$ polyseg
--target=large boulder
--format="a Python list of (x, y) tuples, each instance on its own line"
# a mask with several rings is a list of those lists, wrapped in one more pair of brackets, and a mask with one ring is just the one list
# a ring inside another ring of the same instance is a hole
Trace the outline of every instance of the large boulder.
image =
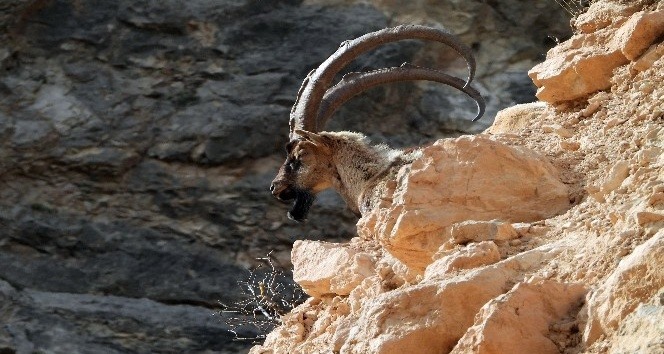
[(482, 135), (440, 140), (422, 150), (422, 156), (401, 171), (394, 189), (387, 191), (382, 204), (360, 219), (357, 230), (364, 239), (377, 239), (397, 258), (409, 266), (422, 269), (433, 261), (432, 257), (439, 247), (456, 234), (453, 230), (455, 224), (469, 220), (491, 220), (496, 219), (512, 222), (527, 222), (541, 220), (563, 212), (569, 208), (568, 188), (559, 179), (558, 172), (546, 159), (533, 151), (522, 147), (512, 147)]
[(488, 303), (479, 311), (474, 324), (459, 341), (451, 353), (457, 354), (466, 353), (498, 354), (505, 353), (521, 354), (540, 353), (547, 353), (556, 354), (560, 352), (558, 345), (550, 338), (554, 323), (564, 319), (570, 312), (577, 311), (583, 301), (585, 289), (582, 284), (566, 284), (540, 279), (532, 279), (526, 282), (518, 283), (505, 295), (494, 299)]

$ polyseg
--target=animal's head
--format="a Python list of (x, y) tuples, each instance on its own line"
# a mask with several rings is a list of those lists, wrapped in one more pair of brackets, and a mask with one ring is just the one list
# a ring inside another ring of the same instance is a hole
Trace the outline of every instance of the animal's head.
[(286, 144), (286, 150), (287, 158), (272, 183), (270, 189), (273, 195), (282, 202), (294, 202), (293, 208), (287, 213), (289, 218), (296, 221), (304, 221), (317, 193), (332, 186), (335, 171), (332, 161), (332, 145), (328, 138), (312, 132), (297, 130), (299, 137)]
[[(474, 76), (475, 62), (470, 49), (447, 30), (415, 25), (388, 28), (367, 34), (353, 40), (342, 43), (338, 50), (316, 69), (311, 71), (302, 84), (290, 115), (290, 140), (286, 147), (287, 158), (270, 187), (272, 194), (278, 199), (285, 202), (294, 201), (293, 207), (288, 214), (289, 218), (298, 221), (304, 221), (317, 193), (330, 187), (334, 171), (331, 162), (335, 147), (321, 131), (327, 121), (340, 106), (351, 98), (373, 87), (384, 84), (403, 81), (424, 80), (439, 82), (453, 87), (465, 93), (476, 101), (479, 111), (473, 122), (484, 114), (485, 103), (478, 91), (469, 85)], [(358, 56), (381, 45), (403, 39), (416, 39), (437, 41), (449, 45), (466, 59), (469, 75), (465, 81), (434, 69), (418, 67), (407, 64), (401, 66), (376, 70), (367, 72), (346, 74), (336, 85), (330, 87), (333, 79), (347, 64)]]

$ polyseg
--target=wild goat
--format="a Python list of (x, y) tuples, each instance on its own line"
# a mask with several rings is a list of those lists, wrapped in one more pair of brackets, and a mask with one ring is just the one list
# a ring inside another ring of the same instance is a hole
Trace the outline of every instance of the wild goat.
[[(351, 98), (370, 88), (387, 83), (416, 80), (434, 81), (454, 87), (474, 99), (478, 107), (478, 114), (472, 121), (478, 120), (484, 113), (485, 103), (478, 91), (469, 85), (475, 74), (475, 62), (470, 49), (448, 31), (417, 25), (409, 25), (383, 29), (342, 43), (337, 51), (328, 58), (316, 69), (311, 71), (304, 80), (290, 114), (290, 140), (286, 146), (287, 157), (270, 187), (272, 194), (282, 202), (295, 201), (287, 215), (291, 220), (304, 221), (317, 193), (333, 187), (343, 198), (351, 210), (358, 216), (375, 205), (378, 187), (384, 183), (388, 175), (397, 168), (412, 161), (418, 155), (418, 150), (396, 150), (383, 145), (372, 145), (365, 135), (352, 132), (320, 132), (327, 121), (341, 105)], [(434, 69), (418, 67), (407, 64), (401, 66), (359, 73), (347, 73), (336, 85), (330, 88), (331, 81), (347, 64), (361, 54), (383, 44), (405, 39), (416, 39), (437, 41), (448, 45), (458, 52), (466, 61), (469, 72), (466, 82)]]

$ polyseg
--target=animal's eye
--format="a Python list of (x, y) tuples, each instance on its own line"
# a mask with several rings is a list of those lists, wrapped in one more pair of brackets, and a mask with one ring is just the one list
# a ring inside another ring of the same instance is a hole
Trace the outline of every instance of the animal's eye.
[(289, 166), (292, 170), (296, 170), (301, 164), (299, 160), (292, 160), (289, 162)]
[(287, 172), (289, 172), (297, 170), (300, 166), (301, 164), (299, 160), (295, 159), (291, 159), (289, 158), (286, 162), (285, 167)]

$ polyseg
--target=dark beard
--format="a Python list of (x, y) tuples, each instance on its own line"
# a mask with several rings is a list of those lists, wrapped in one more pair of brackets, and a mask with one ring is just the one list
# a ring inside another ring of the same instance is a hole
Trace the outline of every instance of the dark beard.
[(303, 222), (307, 220), (306, 218), (315, 198), (314, 194), (308, 191), (300, 190), (295, 190), (295, 201), (291, 210), (287, 214), (288, 218), (297, 222)]

